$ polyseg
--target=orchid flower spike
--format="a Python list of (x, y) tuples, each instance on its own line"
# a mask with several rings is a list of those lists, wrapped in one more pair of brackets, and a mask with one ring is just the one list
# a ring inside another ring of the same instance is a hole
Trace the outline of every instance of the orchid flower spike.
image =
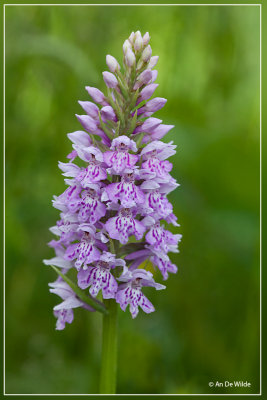
[[(50, 231), (58, 237), (49, 243), (56, 253), (50, 260), (44, 260), (45, 265), (51, 265), (58, 271), (60, 276), (56, 282), (49, 284), (51, 293), (57, 294), (63, 301), (54, 307), (54, 314), (57, 319), (56, 329), (60, 330), (73, 321), (74, 316), (73, 309), (80, 307), (89, 311), (104, 310), (104, 305), (111, 299), (119, 305), (122, 311), (129, 310), (134, 319), (141, 309), (147, 314), (156, 310), (145, 294), (147, 286), (160, 290), (166, 287), (155, 281), (153, 271), (159, 270), (165, 282), (170, 274), (177, 273), (177, 268), (170, 259), (170, 253), (177, 253), (181, 235), (168, 230), (166, 223), (178, 228), (177, 219), (173, 212), (173, 206), (166, 196), (179, 185), (171, 175), (173, 165), (168, 159), (176, 153), (176, 145), (171, 142), (163, 142), (162, 139), (174, 125), (162, 125), (162, 120), (152, 115), (166, 104), (167, 99), (160, 97), (152, 98), (159, 85), (154, 82), (157, 76), (157, 71), (153, 70), (158, 60), (158, 56), (152, 55), (149, 33), (132, 32), (123, 45), (123, 58), (121, 64), (111, 55), (106, 55), (106, 63), (109, 70), (103, 72), (104, 83), (107, 87), (105, 93), (94, 87), (86, 86), (87, 93), (90, 97), (79, 101), (83, 114), (75, 115), (83, 128), (67, 135), (71, 142), (72, 147), (66, 161), (58, 163), (68, 188), (53, 199), (53, 206), (60, 211), (60, 218)], [(104, 300), (104, 304), (96, 299), (100, 293)], [(76, 277), (74, 281), (70, 281), (69, 271)]]

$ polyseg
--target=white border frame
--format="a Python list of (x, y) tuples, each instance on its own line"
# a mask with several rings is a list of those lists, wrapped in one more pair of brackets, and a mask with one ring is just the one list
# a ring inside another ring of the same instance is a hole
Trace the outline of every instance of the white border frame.
[[(174, 4), (170, 3), (164, 4), (139, 4), (125, 3), (121, 4), (117, 3), (111, 4), (56, 4), (4, 4), (3, 7), (3, 86), (3, 183), (4, 187), (3, 194), (3, 395), (6, 396), (261, 396), (262, 394), (262, 3), (248, 4), (209, 4), (205, 3), (201, 4)], [(13, 394), (9, 393), (5, 393), (5, 7), (11, 7), (13, 6), (18, 6), (22, 7), (27, 6), (98, 6), (163, 6), (173, 6), (248, 6), (260, 7), (260, 393), (242, 394), (243, 393), (233, 394), (235, 393), (227, 394), (214, 393), (200, 394), (47, 394), (21, 394), (17, 393)]]

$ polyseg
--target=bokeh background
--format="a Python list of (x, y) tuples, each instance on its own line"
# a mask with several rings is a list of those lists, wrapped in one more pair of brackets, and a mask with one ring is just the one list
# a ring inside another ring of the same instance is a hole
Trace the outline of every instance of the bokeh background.
[[(106, 69), (105, 54), (111, 54), (121, 61), (123, 42), (133, 30), (150, 31), (153, 54), (160, 55), (157, 96), (168, 98), (168, 104), (156, 115), (168, 124), (174, 124), (175, 128), (165, 137), (166, 141), (174, 140), (178, 147), (177, 155), (172, 158), (174, 176), (182, 186), (170, 195), (181, 225), (180, 231), (183, 235), (180, 254), (171, 256), (179, 268), (178, 274), (169, 278), (166, 291), (156, 292), (147, 288), (146, 293), (158, 310), (147, 316), (142, 311), (133, 322), (129, 313), (120, 312), (118, 393), (259, 393), (259, 150), (259, 7), (125, 7), (121, 6), (59, 7), (6, 7), (6, 314), (6, 393), (97, 393), (101, 350), (101, 316), (75, 310), (75, 321), (62, 332), (56, 332), (52, 308), (60, 299), (48, 292), (47, 284), (55, 279), (55, 273), (42, 263), (42, 259), (51, 257), (53, 252), (45, 245), (52, 237), (48, 230), (56, 221), (59, 212), (51, 207), (51, 197), (64, 191), (63, 179), (57, 167), (58, 160), (64, 161), (72, 146), (65, 135), (80, 128), (74, 114), (81, 111), (76, 100), (90, 100), (84, 85), (96, 86), (104, 90), (101, 72)], [(208, 381), (249, 380), (251, 389), (209, 389)]]

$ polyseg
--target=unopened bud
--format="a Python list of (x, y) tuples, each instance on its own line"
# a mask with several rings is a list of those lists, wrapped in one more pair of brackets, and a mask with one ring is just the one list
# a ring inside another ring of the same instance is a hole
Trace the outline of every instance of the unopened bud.
[(151, 46), (149, 45), (143, 50), (141, 58), (144, 62), (148, 62), (151, 57), (152, 53)]
[(132, 46), (129, 40), (128, 39), (126, 40), (125, 41), (123, 45), (123, 51), (126, 56), (126, 54), (128, 49), (132, 50)]
[(129, 41), (132, 43), (133, 43), (135, 35), (135, 34), (136, 33), (132, 32), (129, 37)]
[(135, 56), (132, 50), (129, 48), (126, 53), (125, 56), (125, 58), (127, 66), (131, 67), (135, 64), (136, 60)]
[(139, 75), (135, 84), (133, 88), (135, 90), (141, 87), (142, 86), (147, 84), (152, 78), (152, 71), (147, 69), (146, 69)]
[(118, 82), (116, 77), (111, 73), (107, 71), (104, 71), (102, 74), (106, 85), (110, 88), (116, 88), (118, 86)]
[(156, 80), (158, 75), (158, 71), (157, 70), (153, 70), (152, 73), (152, 77), (150, 83), (152, 83)]
[(150, 69), (154, 68), (158, 61), (159, 57), (160, 56), (152, 56), (149, 62), (148, 67)]
[(107, 55), (106, 58), (106, 63), (111, 72), (116, 72), (120, 70), (120, 66), (116, 59), (112, 56), (111, 55)]
[(87, 115), (81, 115), (75, 114), (77, 118), (85, 130), (91, 132), (95, 132), (97, 129), (97, 125), (95, 120), (89, 116)]
[(107, 100), (106, 102), (105, 97), (103, 93), (98, 89), (93, 87), (87, 86), (86, 85), (86, 89), (89, 94), (95, 102), (100, 104), (104, 106), (104, 105), (108, 105)]
[(150, 40), (150, 36), (148, 32), (146, 32), (143, 37), (143, 43), (145, 47), (149, 42)]
[(159, 110), (164, 106), (167, 101), (165, 98), (164, 98), (157, 97), (147, 102), (145, 106), (144, 105), (145, 111), (151, 112), (155, 112)]
[(139, 51), (143, 46), (143, 41), (140, 31), (137, 31), (135, 35), (134, 45), (134, 49), (137, 51)]
[(139, 102), (146, 100), (147, 100), (151, 97), (158, 86), (158, 84), (150, 84), (146, 86), (145, 86), (143, 90), (140, 93), (139, 98)]
[(94, 118), (98, 118), (98, 114), (99, 110), (96, 104), (93, 103), (89, 101), (78, 101), (78, 102), (84, 110), (90, 117)]
[(111, 120), (115, 121), (116, 119), (116, 115), (112, 107), (110, 106), (106, 106), (101, 109), (101, 114), (102, 118), (106, 119), (107, 120)]

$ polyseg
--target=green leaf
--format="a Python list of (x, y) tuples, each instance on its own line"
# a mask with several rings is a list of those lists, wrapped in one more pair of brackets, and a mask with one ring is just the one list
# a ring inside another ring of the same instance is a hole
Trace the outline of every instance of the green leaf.
[(52, 265), (50, 266), (55, 270), (57, 274), (61, 276), (61, 277), (71, 288), (79, 298), (81, 300), (87, 304), (95, 309), (95, 310), (105, 314), (109, 313), (108, 312), (104, 304), (90, 296), (86, 295), (70, 278), (65, 275), (56, 267)]

